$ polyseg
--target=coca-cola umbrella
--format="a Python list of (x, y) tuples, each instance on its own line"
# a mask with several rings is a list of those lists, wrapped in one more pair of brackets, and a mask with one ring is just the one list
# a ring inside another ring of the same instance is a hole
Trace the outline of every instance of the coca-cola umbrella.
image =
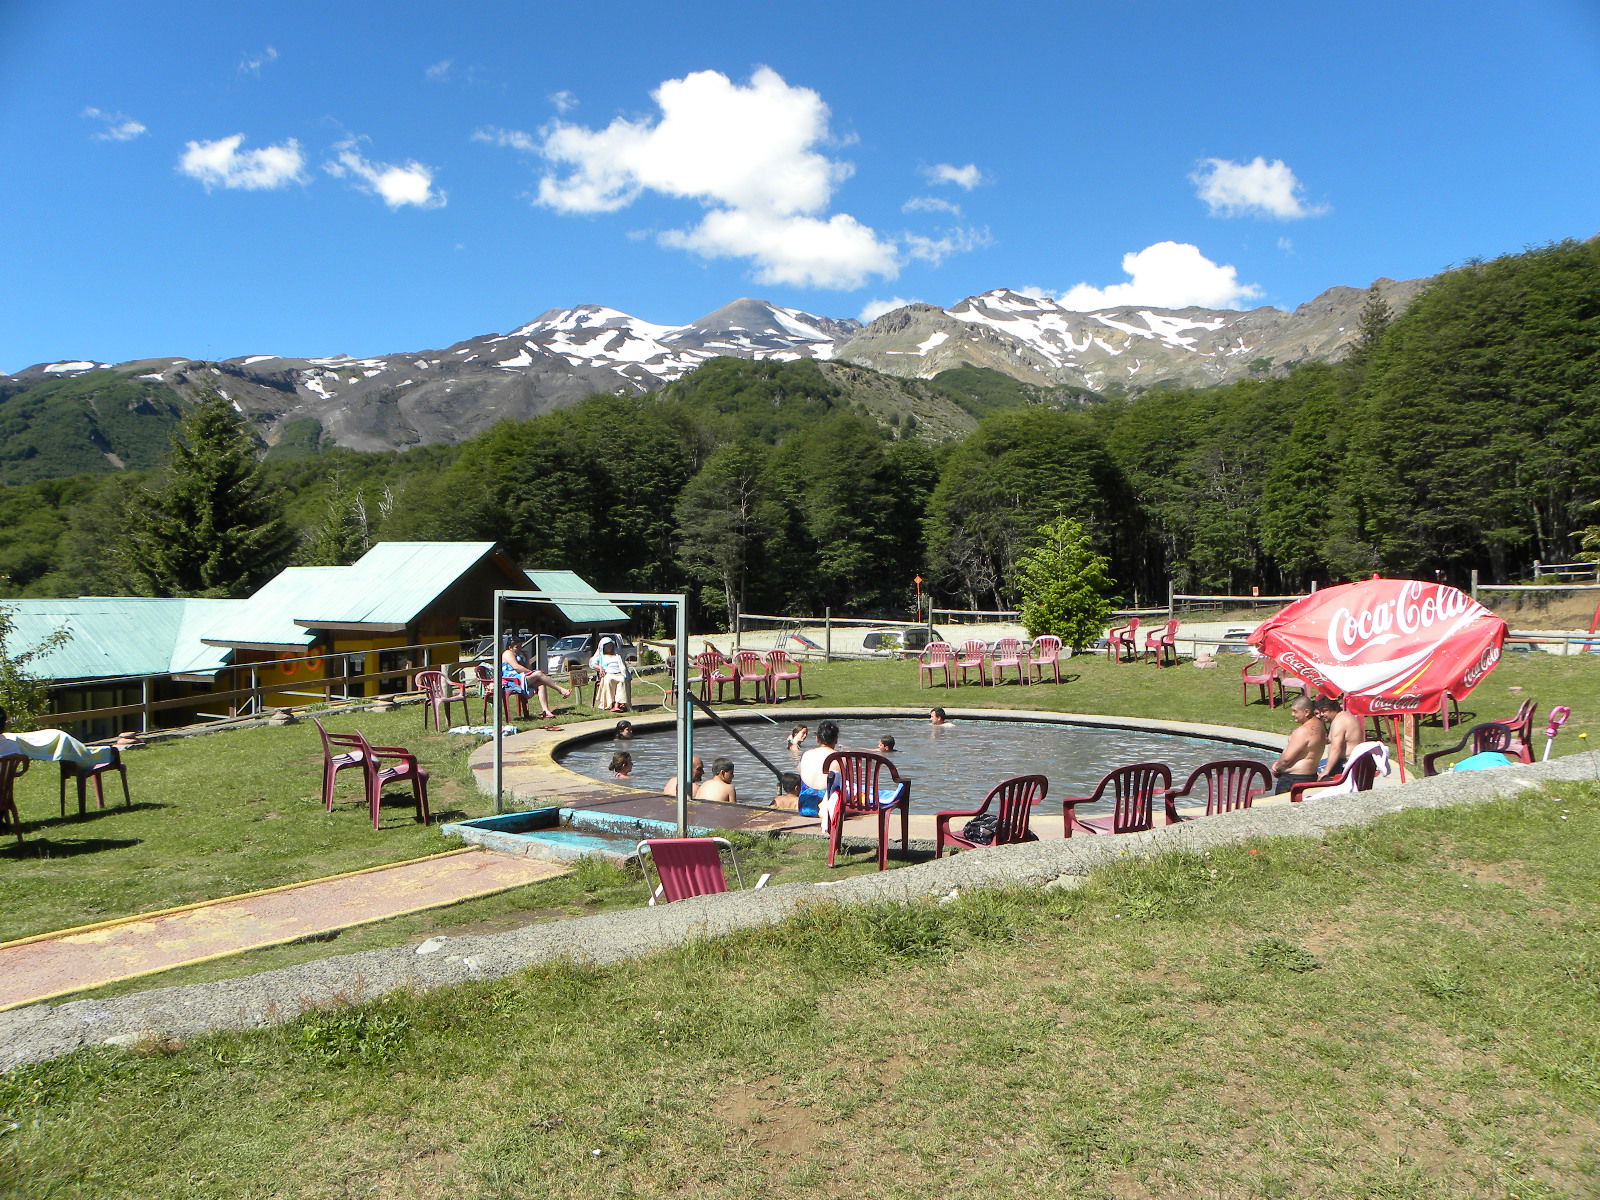
[(1448, 697), (1465, 698), (1499, 661), (1507, 624), (1502, 619), (1459, 590), (1443, 584), (1376, 577), (1323, 589), (1292, 603), (1256, 628), (1247, 641), (1323, 693), (1342, 696), (1345, 709), (1359, 715), (1412, 715), (1437, 711)]

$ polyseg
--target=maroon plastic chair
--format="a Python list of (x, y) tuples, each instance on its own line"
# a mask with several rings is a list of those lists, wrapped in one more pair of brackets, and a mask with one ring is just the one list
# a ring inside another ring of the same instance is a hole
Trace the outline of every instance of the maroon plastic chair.
[(1251, 702), (1248, 692), (1251, 685), (1257, 686), (1261, 691), (1261, 698), (1267, 701), (1270, 707), (1275, 708), (1280, 698), (1281, 683), (1276, 664), (1271, 660), (1258, 657), (1245, 663), (1241, 669), (1243, 703), (1247, 705)]
[(366, 741), (357, 734), (330, 733), (323, 725), (314, 715), (311, 719), (321, 735), (323, 751), (323, 765), (322, 796), (326, 811), (332, 812), (337, 773), (343, 770), (354, 768), (362, 770), (364, 791), (368, 761), (365, 749)]
[[(1255, 760), (1231, 759), (1206, 763), (1195, 769), (1181, 788), (1167, 791), (1165, 798), (1166, 820), (1170, 824), (1252, 807), (1254, 798), (1271, 792), (1273, 775), (1267, 766)], [(1204, 814), (1181, 815), (1177, 810), (1177, 800), (1188, 799), (1196, 803), (1203, 797), (1205, 804)]]
[(428, 772), (420, 766), (414, 753), (402, 747), (372, 745), (359, 732), (354, 735), (366, 757), (366, 761), (369, 765), (366, 774), (367, 797), (374, 831), (380, 828), (381, 793), (384, 787), (392, 783), (401, 782), (410, 784), (418, 821), (425, 826), (431, 824), (427, 792)]
[(1042, 635), (1032, 643), (1027, 659), (1030, 675), (1034, 682), (1042, 683), (1046, 667), (1050, 669), (1057, 684), (1061, 683), (1060, 656), (1063, 643), (1061, 639), (1054, 635)]
[[(837, 751), (823, 760), (822, 771), (829, 776), (829, 792), (837, 790), (841, 800), (840, 810), (831, 830), (829, 848), (829, 867), (834, 865), (840, 847), (844, 823), (850, 817), (876, 815), (878, 826), (878, 865), (880, 872), (887, 869), (889, 817), (898, 809), (901, 816), (902, 853), (909, 853), (909, 815), (910, 793), (909, 781), (901, 780), (892, 761), (884, 755), (863, 751)], [(879, 781), (884, 771), (889, 775), (890, 785), (886, 787)]]
[(921, 687), (924, 674), (928, 677), (928, 686), (932, 686), (934, 672), (941, 672), (944, 677), (944, 686), (949, 687), (953, 686), (952, 668), (953, 664), (954, 650), (950, 644), (942, 641), (931, 641), (918, 656), (918, 679)]
[(994, 643), (991, 660), (991, 682), (997, 685), (1003, 681), (1003, 675), (1006, 668), (1016, 669), (1018, 684), (1026, 683), (1030, 681), (1025, 672), (1026, 647), (1018, 638), (1001, 638)]
[(716, 687), (716, 703), (722, 703), (725, 688), (731, 684), (735, 686), (735, 697), (737, 698), (737, 674), (733, 664), (719, 650), (708, 649), (693, 657), (698, 674), (701, 700), (711, 704), (711, 688)]
[[(646, 839), (637, 844), (638, 858), (645, 883), (650, 892), (649, 904), (669, 903), (697, 896), (721, 893), (729, 891), (723, 857), (724, 851), (732, 865), (741, 890), (744, 884), (730, 842), (720, 837), (687, 837), (666, 839)], [(654, 870), (657, 882), (652, 886), (650, 867)]]
[(765, 655), (770, 702), (778, 702), (777, 685), (783, 683), (783, 700), (791, 699), (792, 689), (799, 688), (799, 698), (804, 699), (803, 665), (783, 649), (773, 649)]
[(0, 756), (0, 829), (8, 823), (14, 828), (18, 845), (23, 843), (22, 823), (14, 792), (16, 779), (29, 769), (30, 761), (27, 757), (19, 754)]
[[(1063, 799), (1064, 837), (1070, 838), (1075, 830), (1090, 834), (1117, 834), (1147, 831), (1153, 827), (1153, 807), (1155, 796), (1169, 791), (1172, 783), (1170, 769), (1163, 763), (1143, 762), (1116, 768), (1102, 779), (1092, 795), (1085, 797), (1068, 797)], [(1114, 804), (1112, 814), (1102, 817), (1078, 818), (1076, 806), (1109, 802)]]
[(519, 692), (503, 686), (503, 682), (498, 673), (497, 664), (481, 663), (474, 664), (474, 673), (482, 701), (482, 720), (487, 722), (492, 707), (498, 709), (502, 722), (509, 722), (512, 716), (511, 709), (513, 700), (517, 703), (521, 718), (529, 717), (528, 697), (525, 691)]
[[(1038, 840), (1030, 827), (1032, 809), (1047, 795), (1048, 779), (1041, 775), (1025, 775), (1003, 781), (992, 789), (978, 809), (944, 811), (936, 815), (936, 858), (941, 857), (947, 844), (964, 848), (1006, 845)], [(995, 834), (991, 842), (976, 842), (949, 828), (953, 821), (964, 818), (969, 821), (988, 812), (992, 804), (997, 808)]]
[(108, 762), (92, 764), (82, 764), (63, 761), (59, 762), (59, 794), (61, 816), (66, 816), (66, 791), (69, 780), (76, 783), (79, 816), (86, 812), (86, 785), (92, 781), (100, 810), (105, 808), (102, 779), (105, 774), (116, 771), (119, 775), (124, 796), (124, 807), (132, 807), (126, 768), (119, 749), (112, 747), (112, 757)]
[(1525, 763), (1533, 763), (1533, 743), (1536, 703), (1532, 698), (1522, 702), (1514, 717), (1497, 723), (1508, 725), (1512, 734), (1511, 748), (1507, 752), (1519, 758)]
[(1455, 746), (1423, 756), (1423, 773), (1425, 778), (1441, 773), (1435, 763), (1462, 751), (1470, 741), (1472, 754), (1496, 751), (1515, 756), (1517, 752), (1514, 746), (1515, 737), (1509, 725), (1502, 722), (1487, 722), (1472, 727)]
[(1290, 787), (1289, 800), (1295, 803), (1302, 802), (1306, 794), (1326, 789), (1337, 788), (1344, 792), (1350, 791), (1365, 792), (1373, 787), (1377, 772), (1376, 748), (1370, 748), (1356, 754), (1349, 759), (1343, 771), (1327, 779), (1295, 784)]
[(450, 706), (460, 703), (463, 713), (463, 722), (468, 719), (469, 711), (466, 685), (448, 678), (442, 670), (431, 669), (418, 672), (415, 676), (414, 683), (423, 696), (424, 731), (428, 728), (430, 719), (435, 730), (441, 732), (452, 724)]
[(968, 670), (976, 670), (979, 674), (979, 683), (987, 685), (990, 680), (988, 655), (989, 647), (985, 641), (974, 639), (965, 641), (952, 664), (960, 673), (959, 683), (965, 685)]

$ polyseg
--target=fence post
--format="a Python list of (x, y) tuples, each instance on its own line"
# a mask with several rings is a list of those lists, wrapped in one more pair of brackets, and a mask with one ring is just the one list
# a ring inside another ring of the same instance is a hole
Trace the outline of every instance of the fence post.
[(1479, 570), (1476, 568), (1471, 569), (1470, 594), (1475, 601), (1479, 600)]
[(824, 625), (824, 662), (831, 662), (831, 608), (825, 608)]
[(141, 733), (149, 733), (152, 727), (153, 711), (151, 707), (152, 701), (152, 677), (146, 675), (141, 682), (141, 706), (142, 710), (140, 715)]
[(732, 607), (731, 614), (733, 631), (732, 648), (736, 653), (742, 646), (742, 626), (737, 602)]
[(1167, 586), (1168, 597), (1167, 606), (1167, 618), (1170, 622), (1174, 615), (1174, 589), (1170, 577)]
[(1536, 583), (1541, 573), (1541, 562), (1537, 559), (1533, 561), (1533, 578)]

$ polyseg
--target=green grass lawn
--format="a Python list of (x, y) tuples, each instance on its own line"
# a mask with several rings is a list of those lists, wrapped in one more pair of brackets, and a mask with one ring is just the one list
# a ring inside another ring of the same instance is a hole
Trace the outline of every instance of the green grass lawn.
[(1594, 1195), (1600, 1160), (1600, 944), (1600, 786), (1577, 784), (1459, 810), (1414, 810), (1316, 842), (1285, 839), (1117, 865), (1075, 891), (970, 892), (951, 902), (813, 908), (773, 929), (704, 942), (613, 967), (550, 964), (495, 982), (313, 1011), (275, 1029), (81, 1053), (0, 1076), (0, 1195), (249, 1200), (362, 1196), (504, 1200), (541, 1197), (1023, 1197), (1545, 1198)]

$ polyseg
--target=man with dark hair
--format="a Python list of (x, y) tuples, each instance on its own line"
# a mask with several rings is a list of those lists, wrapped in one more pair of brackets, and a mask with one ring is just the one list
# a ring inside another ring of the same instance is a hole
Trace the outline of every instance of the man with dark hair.
[(802, 785), (799, 794), (800, 811), (802, 815), (815, 816), (827, 789), (827, 777), (822, 765), (836, 751), (840, 733), (838, 724), (831, 720), (825, 720), (818, 725), (816, 732), (818, 745), (805, 752), (799, 760), (798, 769)]
[[(691, 797), (696, 797), (704, 779), (705, 767), (702, 758), (694, 754), (691, 758), (691, 771), (689, 783), (689, 793)], [(662, 791), (670, 796), (676, 796), (678, 788), (678, 777), (674, 774), (663, 786)]]
[(732, 760), (726, 757), (719, 757), (714, 762), (712, 768), (712, 777), (697, 790), (696, 798), (702, 800), (731, 803), (737, 803), (738, 797), (733, 782), (735, 766)]
[(800, 776), (794, 772), (783, 772), (779, 777), (778, 786), (779, 790), (772, 803), (773, 808), (796, 812), (800, 812), (800, 791), (802, 786)]
[(1364, 721), (1359, 717), (1344, 710), (1337, 699), (1324, 696), (1313, 701), (1313, 707), (1317, 714), (1325, 723), (1327, 731), (1326, 756), (1319, 770), (1319, 777), (1326, 778), (1335, 776), (1342, 772), (1352, 749), (1364, 740)]

